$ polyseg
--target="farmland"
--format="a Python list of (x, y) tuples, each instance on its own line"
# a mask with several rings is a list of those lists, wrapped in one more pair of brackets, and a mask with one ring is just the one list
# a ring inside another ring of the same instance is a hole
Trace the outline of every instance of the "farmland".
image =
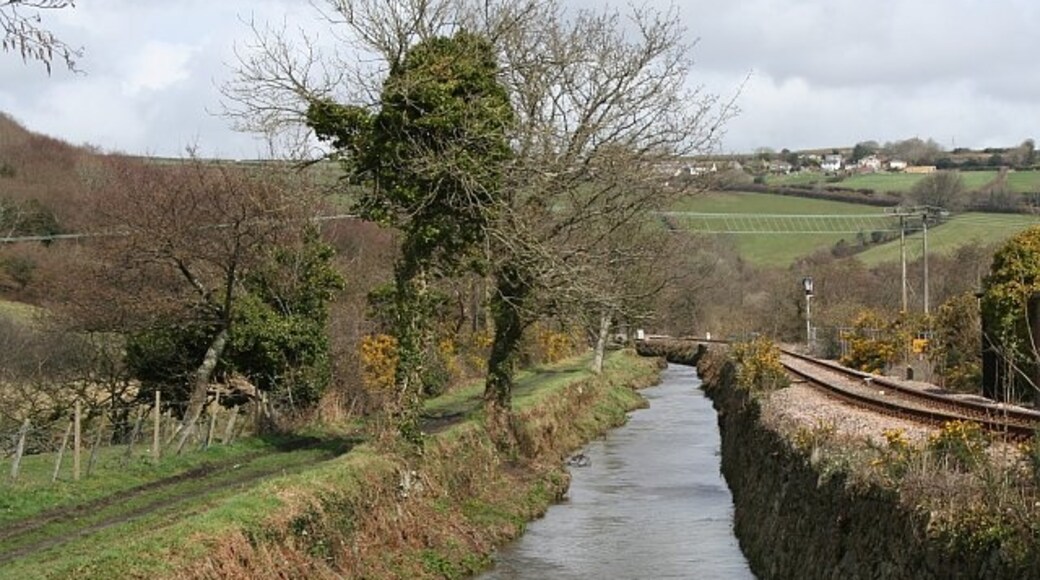
[[(684, 200), (675, 211), (706, 213), (760, 215), (831, 215), (835, 216), (884, 215), (880, 208), (857, 204), (765, 194), (728, 192), (714, 192)], [(798, 259), (822, 250), (827, 250), (843, 239), (852, 244), (857, 243), (856, 234), (808, 233), (771, 234), (723, 234), (731, 239), (742, 257), (754, 265), (784, 267)], [(956, 216), (947, 223), (932, 230), (929, 236), (930, 251), (951, 254), (957, 247), (969, 244), (995, 244), (1030, 226), (1040, 223), (1037, 217), (1017, 214), (968, 213)], [(889, 242), (871, 248), (855, 256), (865, 263), (871, 265), (899, 260), (898, 242)], [(704, 229), (694, 218), (676, 216), (676, 224), (681, 228)], [(835, 218), (836, 225), (848, 226), (849, 221)], [(920, 249), (910, 249), (911, 258), (920, 254)], [(920, 242), (910, 243), (911, 248), (919, 248)], [(864, 233), (869, 234), (870, 230), (865, 228)]]
[[(722, 192), (713, 192), (685, 200), (675, 211), (706, 213), (800, 215), (884, 215), (878, 207), (832, 201), (752, 193)], [(785, 267), (797, 259), (819, 250), (829, 248), (842, 239), (854, 238), (855, 234), (836, 234), (832, 233), (810, 234), (791, 233), (779, 235), (771, 234), (749, 234), (729, 235), (741, 255), (751, 263), (757, 265)], [(684, 221), (679, 218), (678, 223), (681, 228)]]
[[(880, 192), (907, 193), (927, 174), (893, 173), (871, 173), (850, 176), (839, 180), (830, 181), (823, 174), (814, 172), (801, 172), (788, 175), (772, 176), (768, 178), (767, 184), (777, 186), (804, 186), (816, 183), (827, 186), (851, 189), (864, 189)], [(1031, 193), (1040, 192), (1040, 171), (1012, 171), (1007, 174), (1007, 185), (1013, 193)], [(976, 191), (993, 182), (1000, 175), (995, 169), (984, 171), (963, 171), (959, 173), (968, 191)]]
[[(959, 247), (966, 245), (975, 245), (984, 246), (1002, 242), (1016, 233), (1031, 226), (1040, 225), (1040, 220), (1036, 216), (974, 213), (967, 213), (954, 217), (948, 222), (929, 231), (929, 251), (930, 255), (951, 253)], [(868, 265), (876, 265), (881, 263), (899, 261), (899, 242), (891, 242), (868, 250), (855, 257)], [(922, 253), (921, 234), (912, 235), (907, 245), (908, 259), (912, 260), (920, 257)]]

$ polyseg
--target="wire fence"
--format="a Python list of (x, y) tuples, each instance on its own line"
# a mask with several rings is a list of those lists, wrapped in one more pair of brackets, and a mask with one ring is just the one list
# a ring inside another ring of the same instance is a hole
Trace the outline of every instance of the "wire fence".
[(197, 420), (189, 427), (185, 427), (183, 419), (189, 405), (185, 402), (164, 402), (158, 395), (150, 405), (129, 405), (116, 408), (89, 408), (77, 402), (70, 412), (44, 418), (23, 419), (17, 427), (9, 424), (0, 430), (0, 483), (34, 484), (87, 478), (102, 465), (110, 468), (150, 462), (158, 465), (163, 458), (195, 450), (203, 450), (215, 445), (228, 445), (244, 434), (253, 430), (263, 409), (259, 401), (227, 407), (211, 397)]

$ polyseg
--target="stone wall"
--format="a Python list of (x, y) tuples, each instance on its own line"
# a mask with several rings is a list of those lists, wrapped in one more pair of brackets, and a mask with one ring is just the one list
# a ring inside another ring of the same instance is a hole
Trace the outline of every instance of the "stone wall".
[(976, 551), (952, 549), (948, 543), (929, 534), (928, 515), (903, 507), (895, 491), (874, 486), (850, 486), (843, 474), (822, 474), (805, 453), (795, 449), (779, 434), (759, 423), (759, 405), (748, 393), (735, 387), (735, 369), (733, 363), (718, 356), (703, 357), (699, 367), (705, 388), (718, 411), (722, 442), (722, 470), (734, 497), (736, 534), (755, 574), (761, 579), (854, 579), (1040, 578), (1035, 554), (1015, 563), (1007, 562), (996, 549), (982, 548)]

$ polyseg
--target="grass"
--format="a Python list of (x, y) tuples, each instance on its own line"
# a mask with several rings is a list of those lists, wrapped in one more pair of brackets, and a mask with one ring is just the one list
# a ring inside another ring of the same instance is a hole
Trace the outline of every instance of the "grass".
[[(989, 245), (1002, 242), (1018, 232), (1031, 226), (1040, 225), (1040, 219), (1034, 216), (1011, 214), (966, 213), (956, 216), (946, 223), (929, 231), (929, 254), (949, 254), (964, 245)], [(898, 240), (875, 247), (856, 255), (857, 259), (871, 266), (887, 262), (896, 262), (900, 260)], [(911, 237), (907, 245), (908, 260), (918, 259), (922, 253), (921, 235), (917, 234)]]
[(791, 174), (768, 176), (766, 183), (771, 186), (804, 186), (811, 185), (818, 182), (822, 183), (826, 181), (826, 176), (817, 172), (796, 172)]
[[(522, 408), (537, 400), (538, 396), (551, 391), (558, 386), (592, 375), (589, 366), (591, 362), (591, 353), (522, 371), (517, 376), (512, 398), (517, 409)], [(424, 414), (431, 417), (476, 416), (482, 411), (484, 382), (479, 380), (425, 403)], [(614, 357), (611, 353), (604, 365), (611, 365)]]
[(711, 192), (686, 198), (674, 207), (674, 211), (713, 213), (770, 214), (821, 214), (840, 215), (870, 213), (882, 213), (881, 209), (873, 206), (836, 201), (769, 194), (737, 192)]
[(908, 192), (919, 181), (926, 176), (921, 174), (889, 173), (872, 173), (852, 176), (832, 185), (850, 189), (868, 189), (880, 192)]
[(1040, 192), (1040, 171), (1015, 171), (1007, 173), (1007, 183), (1011, 190), (1018, 193), (1033, 193)]
[[(723, 192), (713, 192), (684, 200), (675, 211), (706, 213), (798, 215), (855, 215), (860, 214), (883, 215), (882, 209), (872, 206), (827, 200), (753, 193)], [(733, 241), (740, 255), (753, 264), (760, 266), (785, 267), (800, 258), (820, 250), (829, 248), (842, 239), (855, 240), (855, 234), (727, 234)], [(677, 218), (681, 226), (681, 218)]]
[(295, 438), (268, 436), (240, 440), (231, 445), (214, 445), (204, 451), (198, 450), (165, 457), (157, 464), (152, 462), (145, 445), (137, 445), (138, 452), (128, 461), (125, 457), (125, 447), (111, 447), (99, 450), (97, 462), (90, 476), (86, 478), (85, 473), (89, 452), (84, 453), (82, 460), (83, 478), (78, 482), (72, 481), (71, 452), (66, 452), (58, 481), (51, 481), (56, 457), (55, 453), (28, 455), (22, 459), (19, 480), (13, 483), (8, 479), (9, 462), (5, 462), (0, 485), (0, 526), (50, 510), (90, 502), (163, 479), (180, 475), (204, 466), (243, 463), (255, 456), (278, 454), (283, 449), (299, 441)]
[[(234, 537), (278, 543), (280, 536), (264, 539), (271, 533), (270, 522), (286, 514), (293, 518), (295, 497), (365, 493), (369, 480), (393, 475), (399, 467), (364, 444), (339, 457), (331, 457), (341, 449), (332, 443), (281, 453), (286, 441), (253, 439), (231, 446), (171, 459), (154, 468), (145, 457), (137, 457), (128, 467), (120, 469), (116, 457), (109, 457), (92, 478), (74, 484), (69, 482), (24, 484), (24, 488), (9, 488), (0, 498), (9, 505), (0, 523), (0, 555), (68, 533), (75, 539), (60, 545), (32, 553), (0, 566), (0, 578), (133, 577), (176, 575), (178, 571), (215, 549), (214, 545)], [(519, 411), (591, 374), (588, 370), (589, 354), (520, 373), (513, 401)], [(427, 403), (426, 414), (460, 414), (464, 420), (479, 417), (482, 409), (481, 385), (476, 383)], [(28, 533), (4, 539), (3, 531), (29, 515), (57, 507), (67, 512), (102, 497), (116, 498), (95, 510), (85, 509), (80, 520), (56, 519)], [(219, 463), (225, 468), (203, 479), (186, 477), (151, 494), (128, 491), (134, 487), (161, 477), (182, 473), (205, 462)], [(644, 362), (619, 353), (610, 353), (605, 368), (623, 377)], [(45, 455), (25, 463), (26, 472), (46, 473), (51, 463)], [(128, 521), (111, 525), (113, 519), (129, 515)]]
[(18, 322), (23, 322), (27, 323), (32, 322), (37, 315), (41, 313), (41, 309), (35, 306), (19, 302), (0, 299), (0, 317), (6, 317)]

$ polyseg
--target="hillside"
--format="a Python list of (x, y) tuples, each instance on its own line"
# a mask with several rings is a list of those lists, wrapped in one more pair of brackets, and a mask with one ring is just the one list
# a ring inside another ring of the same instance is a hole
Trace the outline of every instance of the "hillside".
[[(675, 211), (682, 212), (759, 215), (830, 215), (834, 216), (863, 215), (885, 215), (881, 208), (853, 203), (755, 193), (727, 192), (711, 192), (690, 198), (677, 205)], [(797, 260), (818, 252), (830, 250), (843, 240), (846, 245), (857, 246), (862, 242), (857, 234), (812, 233), (784, 234), (717, 234), (731, 240), (742, 257), (753, 265), (785, 267)], [(933, 229), (929, 236), (930, 251), (942, 254), (950, 254), (958, 247), (971, 244), (987, 245), (1003, 241), (1022, 229), (1040, 223), (1040, 217), (1017, 214), (967, 213), (955, 216), (947, 223)], [(869, 265), (899, 261), (899, 241), (887, 241), (856, 254), (855, 258)], [(675, 224), (681, 229), (695, 231), (704, 226), (691, 217), (676, 216)], [(919, 233), (908, 246), (908, 256), (912, 259), (921, 255)], [(792, 228), (798, 227), (795, 220), (789, 220)], [(864, 237), (872, 233), (864, 229)], [(738, 225), (740, 220), (731, 220)]]
[[(930, 255), (950, 255), (958, 248), (967, 245), (985, 246), (996, 244), (1031, 226), (1040, 225), (1040, 217), (1035, 216), (977, 213), (965, 213), (954, 217), (948, 222), (929, 231), (928, 243)], [(899, 244), (897, 240), (872, 248), (856, 255), (857, 259), (870, 266), (888, 262), (897, 262), (900, 258)], [(921, 257), (923, 250), (922, 235), (918, 233), (909, 237), (907, 245), (907, 258), (911, 261)]]

